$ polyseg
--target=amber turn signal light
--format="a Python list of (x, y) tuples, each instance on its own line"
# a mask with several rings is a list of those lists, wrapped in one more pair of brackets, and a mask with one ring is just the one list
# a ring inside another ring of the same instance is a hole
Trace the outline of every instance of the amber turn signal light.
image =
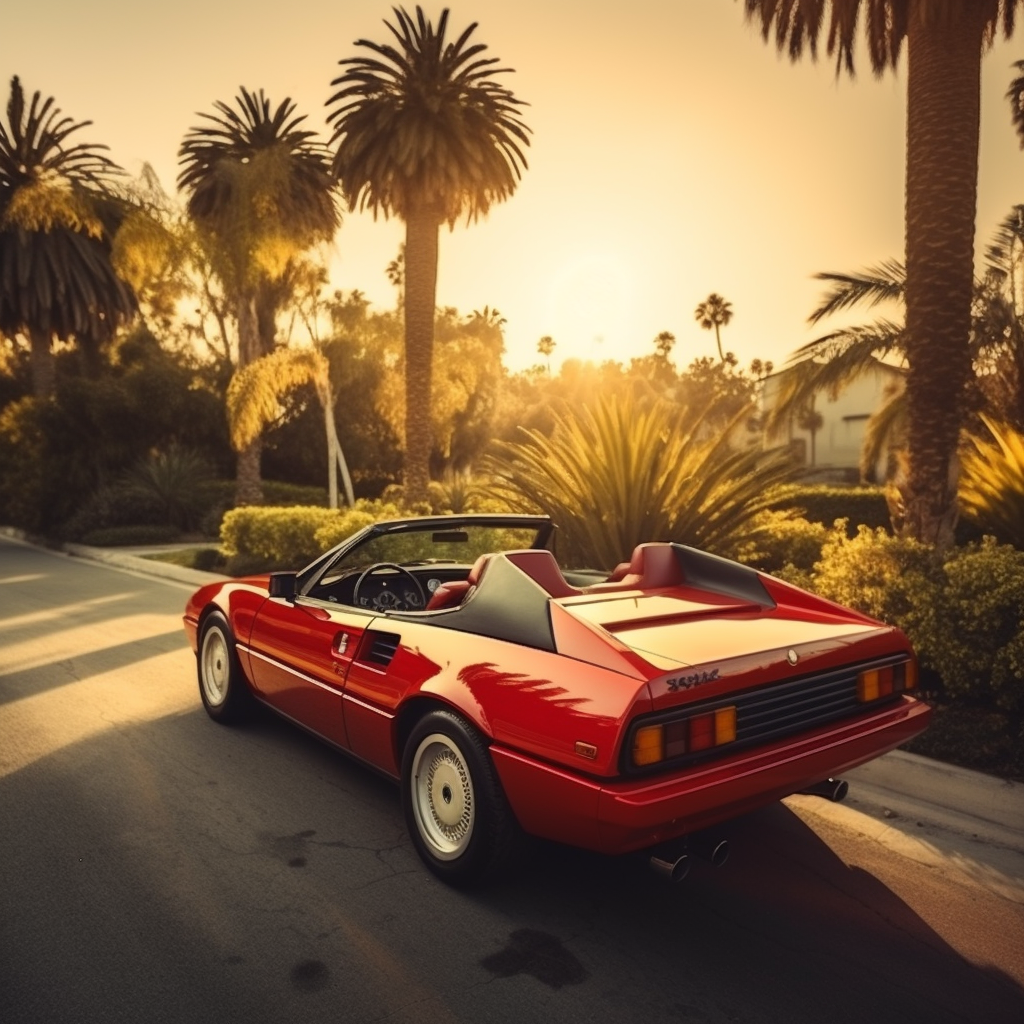
[(862, 704), (916, 689), (918, 684), (917, 664), (915, 660), (911, 659), (889, 666), (862, 671), (857, 678), (857, 697)]

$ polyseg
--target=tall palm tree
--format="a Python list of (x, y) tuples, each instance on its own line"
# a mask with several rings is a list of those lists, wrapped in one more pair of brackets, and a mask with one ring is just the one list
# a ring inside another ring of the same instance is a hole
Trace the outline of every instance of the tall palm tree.
[(338, 89), (327, 102), (336, 150), (333, 166), (351, 208), (366, 209), (405, 221), (405, 492), (409, 500), (426, 500), (429, 479), (431, 383), (439, 228), (445, 222), (451, 227), (463, 214), (470, 223), (513, 194), (527, 164), (521, 147), (529, 145), (529, 129), (520, 118), (521, 101), (493, 78), (512, 69), (494, 67), (498, 59), (481, 57), (486, 45), (468, 43), (477, 23), (471, 24), (453, 43), (446, 40), (449, 10), (443, 10), (436, 27), (417, 6), (415, 19), (402, 8), (394, 8), (395, 23), (384, 21), (398, 45), (357, 40), (371, 55), (342, 59), (343, 74), (331, 82)]
[(118, 326), (133, 315), (138, 305), (131, 289), (116, 273), (111, 260), (113, 238), (128, 208), (114, 192), (114, 182), (123, 171), (101, 152), (107, 147), (70, 140), (71, 136), (92, 122), (75, 122), (36, 90), (28, 104), (18, 75), (12, 78), (5, 122), (0, 118), (0, 331), (12, 338), (21, 332), (29, 337), (34, 393), (43, 399), (54, 394), (55, 380), (51, 345), (55, 338), (95, 348), (112, 337)]
[[(289, 275), (296, 257), (317, 243), (330, 240), (340, 224), (329, 152), (312, 131), (299, 128), (306, 116), (296, 116), (293, 100), (286, 98), (274, 110), (261, 89), (257, 95), (242, 87), (234, 108), (218, 100), (215, 114), (199, 114), (205, 123), (188, 131), (179, 150), (178, 187), (187, 194), (187, 211), (203, 232), (215, 269), (233, 304), (238, 333), (238, 367), (242, 369), (272, 349), (276, 314), (289, 293)], [(257, 435), (239, 452), (236, 496), (239, 503), (257, 503), (262, 500), (259, 439)]]
[(908, 478), (903, 487), (904, 533), (942, 547), (950, 545), (957, 513), (956, 452), (963, 412), (963, 388), (971, 372), (969, 348), (980, 112), (980, 64), (983, 51), (992, 41), (1000, 25), (1008, 38), (1024, 0), (789, 0), (743, 0), (747, 17), (760, 23), (762, 33), (795, 61), (807, 50), (815, 58), (819, 36), (828, 22), (828, 53), (836, 57), (837, 72), (854, 73), (854, 53), (862, 14), (870, 63), (876, 76), (898, 65), (904, 42), (908, 50), (906, 196), (906, 311), (907, 391), (910, 414), (908, 432)]
[(716, 293), (711, 293), (705, 301), (699, 304), (695, 311), (695, 318), (703, 329), (707, 330), (714, 329), (720, 361), (725, 362), (725, 355), (721, 346), (720, 333), (720, 327), (728, 325), (733, 315), (731, 305), (728, 301)]

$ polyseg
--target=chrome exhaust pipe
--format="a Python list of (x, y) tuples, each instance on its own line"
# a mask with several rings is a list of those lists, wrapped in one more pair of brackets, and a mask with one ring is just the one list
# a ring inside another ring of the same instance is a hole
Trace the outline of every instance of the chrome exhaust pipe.
[(674, 883), (682, 882), (688, 874), (690, 866), (688, 854), (684, 853), (675, 855), (667, 853), (663, 856), (655, 854), (650, 857), (649, 864), (654, 871)]
[(805, 795), (812, 795), (821, 797), (833, 802), (841, 802), (848, 794), (848, 783), (844, 780), (829, 778), (799, 791)]
[(727, 840), (697, 834), (690, 837), (688, 847), (695, 855), (708, 862), (715, 867), (722, 867), (726, 862), (729, 855), (729, 844)]

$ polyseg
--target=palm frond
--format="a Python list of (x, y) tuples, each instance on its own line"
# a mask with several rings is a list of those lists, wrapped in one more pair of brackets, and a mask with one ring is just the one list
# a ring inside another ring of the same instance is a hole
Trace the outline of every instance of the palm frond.
[(873, 324), (841, 330), (823, 336), (798, 349), (780, 375), (777, 394), (764, 426), (770, 437), (779, 434), (790, 420), (820, 392), (833, 398), (860, 376), (883, 367), (892, 368), (892, 358), (902, 353), (902, 328), (890, 321), (880, 320)]
[[(1017, 61), (1014, 66), (1020, 74), (1012, 80), (1006, 96), (1011, 106), (1011, 116), (1014, 127), (1021, 141), (1022, 148), (1024, 148), (1024, 61)], [(1012, 4), (1007, 4), (1008, 14), (1012, 8)]]
[(233, 446), (240, 451), (255, 440), (263, 430), (281, 416), (281, 399), (288, 392), (301, 385), (317, 381), (318, 377), (328, 372), (326, 357), (312, 349), (287, 349), (281, 348), (248, 364), (233, 376), (227, 391), (227, 409), (230, 433)]
[(395, 44), (382, 44), (360, 38), (355, 45), (370, 51), (338, 62), (346, 70), (331, 83), (337, 89), (328, 99), (331, 145), (337, 145), (333, 165), (350, 207), (406, 217), (415, 208), (436, 209), (440, 220), (453, 224), (463, 213), (470, 221), (488, 212), (490, 205), (512, 194), (527, 164), (523, 149), (529, 145), (529, 129), (519, 114), (524, 103), (494, 78), (512, 69), (495, 67), (497, 59), (481, 57), (487, 46), (468, 43), (477, 24), (470, 24), (453, 43), (446, 42), (447, 9), (435, 26), (417, 6), (415, 19), (402, 8), (394, 8), (395, 23), (384, 20)]
[[(634, 391), (597, 405), (556, 415), (552, 436), (526, 430), (521, 441), (495, 444), (484, 466), (491, 479), (490, 493), (514, 510), (545, 510), (560, 524), (568, 558), (582, 565), (609, 568), (628, 557), (635, 546), (646, 540), (675, 540), (727, 554), (748, 527), (752, 517), (770, 504), (769, 491), (789, 474), (789, 464), (779, 452), (733, 451), (728, 444), (729, 430), (712, 432), (705, 440), (705, 419), (656, 400), (650, 402)], [(745, 409), (729, 428), (746, 416)]]
[(826, 317), (854, 306), (865, 305), (872, 306), (885, 301), (902, 301), (906, 280), (905, 267), (901, 261), (890, 259), (876, 266), (868, 268), (858, 274), (845, 274), (826, 272), (816, 274), (814, 278), (831, 284), (822, 302), (808, 317), (809, 323), (816, 323)]
[(993, 532), (999, 539), (1024, 549), (1024, 434), (1006, 425), (981, 416), (990, 436), (990, 440), (971, 436), (967, 451), (963, 454), (959, 490), (961, 505), (965, 514), (984, 528)]

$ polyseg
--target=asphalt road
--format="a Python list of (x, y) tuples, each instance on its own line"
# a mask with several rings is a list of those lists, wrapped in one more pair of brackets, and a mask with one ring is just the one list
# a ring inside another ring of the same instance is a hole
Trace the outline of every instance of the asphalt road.
[(467, 894), (448, 889), (423, 870), (404, 831), (396, 788), (270, 715), (235, 730), (215, 725), (202, 711), (179, 617), (188, 589), (0, 539), (0, 1023), (121, 1022), (411, 1022), (790, 1022), (866, 1023), (1024, 1022), (1024, 905), (1001, 897), (951, 859), (922, 866), (848, 826), (779, 804), (727, 826), (733, 854), (724, 869), (698, 865), (680, 887), (663, 883), (639, 864), (544, 846), (521, 877), (488, 891)]

